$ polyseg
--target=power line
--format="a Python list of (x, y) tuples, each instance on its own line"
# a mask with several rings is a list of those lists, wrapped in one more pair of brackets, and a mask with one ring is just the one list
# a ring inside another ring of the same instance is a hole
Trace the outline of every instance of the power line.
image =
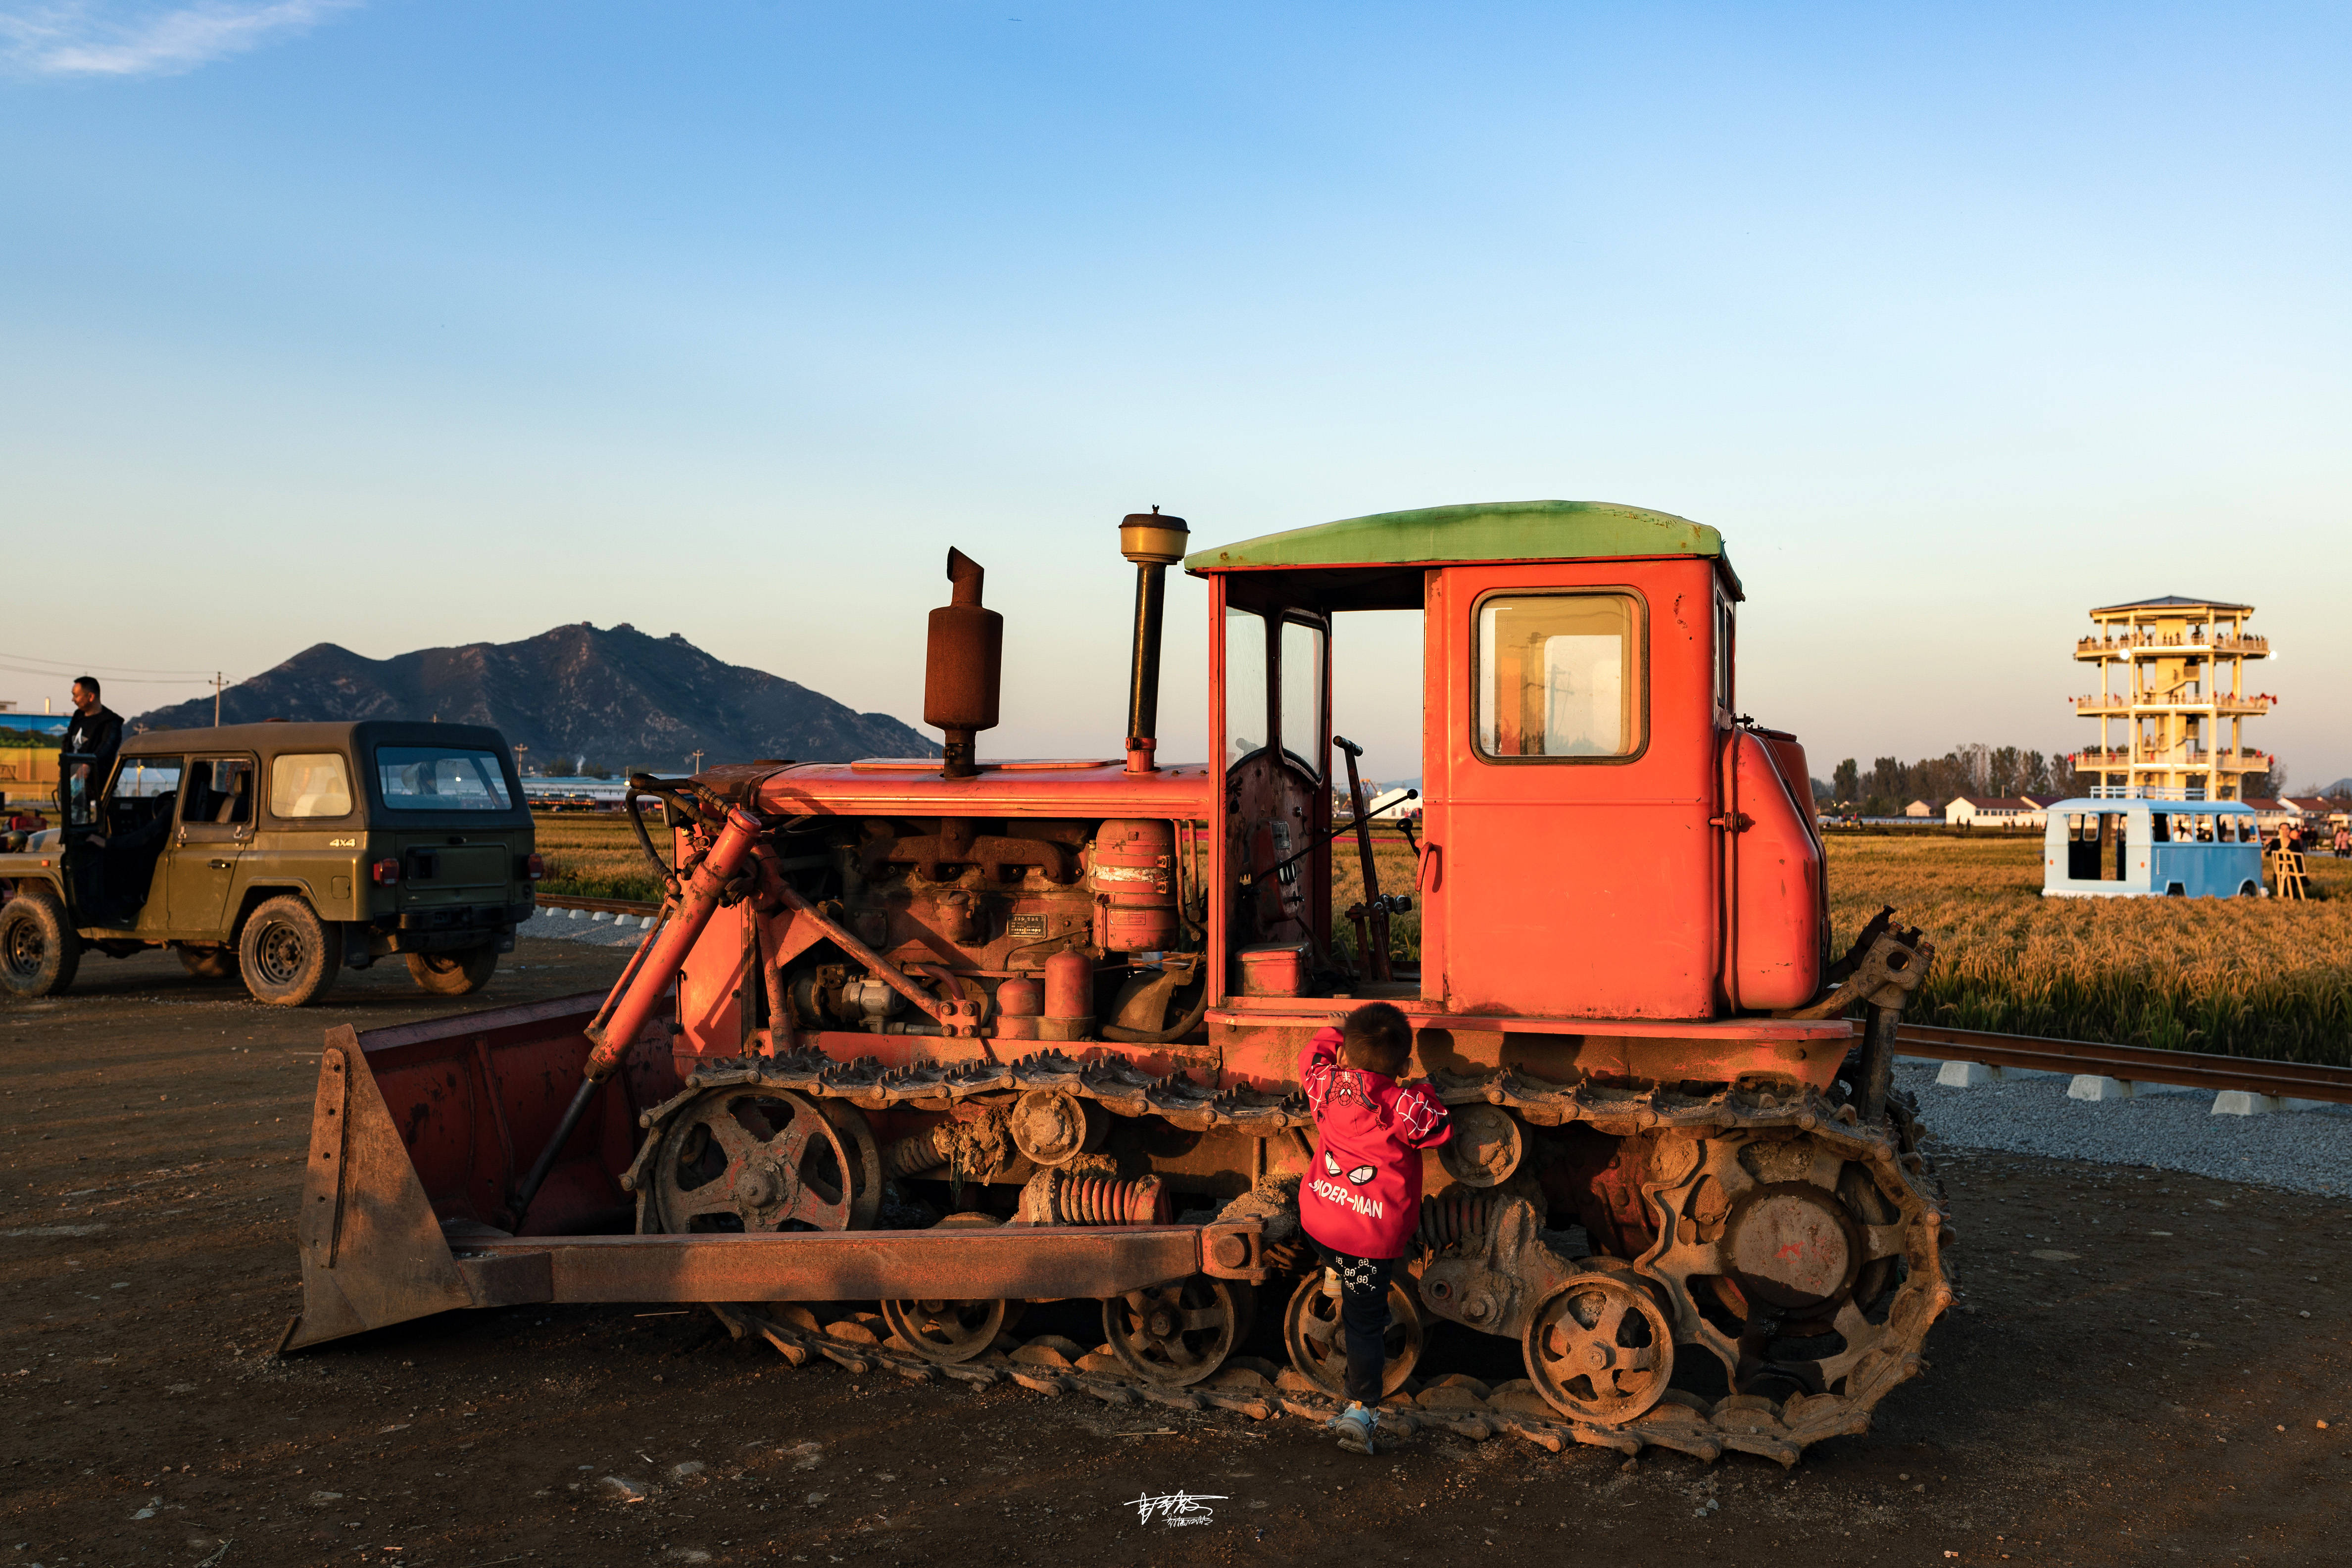
[[(209, 675), (201, 677), (152, 677), (125, 676), (107, 672), (98, 677), (108, 684), (182, 684), (212, 685), (212, 679)], [(60, 680), (68, 679), (68, 671), (34, 668), (0, 662), (0, 671)], [(96, 670), (85, 667), (72, 674), (99, 674)]]
[(38, 656), (26, 656), (0, 651), (0, 659), (18, 661), (26, 665), (55, 665), (60, 673), (93, 673), (104, 676), (155, 676), (160, 677), (190, 676), (209, 679), (209, 672), (196, 671), (178, 668), (110, 667), (68, 664), (43, 658)]

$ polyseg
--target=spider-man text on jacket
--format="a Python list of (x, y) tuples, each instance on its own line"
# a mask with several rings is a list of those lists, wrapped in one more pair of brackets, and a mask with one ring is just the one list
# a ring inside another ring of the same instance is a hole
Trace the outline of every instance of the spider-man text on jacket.
[(1360, 1258), (1391, 1258), (1403, 1256), (1418, 1226), (1423, 1150), (1445, 1142), (1452, 1131), (1446, 1110), (1424, 1083), (1401, 1084), (1389, 1076), (1345, 1065), (1339, 1058), (1343, 1037), (1339, 1028), (1327, 1027), (1316, 1033), (1300, 1061), (1300, 1076), (1318, 1131), (1311, 1168), (1300, 1187), (1301, 1222), (1308, 1237), (1335, 1251)]

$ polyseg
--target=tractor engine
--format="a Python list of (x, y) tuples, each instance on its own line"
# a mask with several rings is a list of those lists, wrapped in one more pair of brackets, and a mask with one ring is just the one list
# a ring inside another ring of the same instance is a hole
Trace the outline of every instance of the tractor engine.
[[(1172, 1013), (1173, 1000), (1199, 1001), (1206, 910), (1191, 825), (1148, 819), (941, 818), (809, 819), (779, 835), (772, 858), (776, 872), (825, 884), (842, 925), (903, 973), (932, 980), (978, 1005), (976, 1022), (997, 1039), (1072, 1042), (1111, 1029), (1110, 1039), (1173, 1040), (1199, 1025), (1198, 1006)], [(782, 969), (780, 997), (792, 1032), (849, 1029), (881, 1035), (941, 1035), (950, 1031), (864, 967), (834, 952), (804, 957)]]

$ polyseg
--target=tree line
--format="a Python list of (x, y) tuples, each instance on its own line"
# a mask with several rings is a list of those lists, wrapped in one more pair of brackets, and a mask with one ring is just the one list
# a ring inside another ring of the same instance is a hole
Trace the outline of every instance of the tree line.
[[(1906, 763), (1894, 756), (1877, 757), (1865, 771), (1853, 757), (1840, 762), (1828, 781), (1811, 780), (1817, 805), (1872, 816), (1899, 816), (1915, 799), (1940, 802), (1963, 795), (2010, 797), (2031, 795), (2078, 796), (2086, 795), (2102, 781), (2098, 773), (2076, 772), (2071, 752), (2050, 752), (2011, 746), (1967, 745), (1937, 757)], [(2283, 765), (2269, 773), (2245, 774), (2242, 794), (2249, 797), (2271, 797), (2288, 788)]]

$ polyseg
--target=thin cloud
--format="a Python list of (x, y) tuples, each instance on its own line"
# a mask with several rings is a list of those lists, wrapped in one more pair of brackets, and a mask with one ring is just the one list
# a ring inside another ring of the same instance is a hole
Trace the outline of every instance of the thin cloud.
[(37, 75), (131, 78), (178, 74), (305, 30), (361, 0), (205, 0), (196, 5), (110, 4), (103, 0), (68, 0), (56, 4), (0, 8), (0, 59), (18, 72)]

